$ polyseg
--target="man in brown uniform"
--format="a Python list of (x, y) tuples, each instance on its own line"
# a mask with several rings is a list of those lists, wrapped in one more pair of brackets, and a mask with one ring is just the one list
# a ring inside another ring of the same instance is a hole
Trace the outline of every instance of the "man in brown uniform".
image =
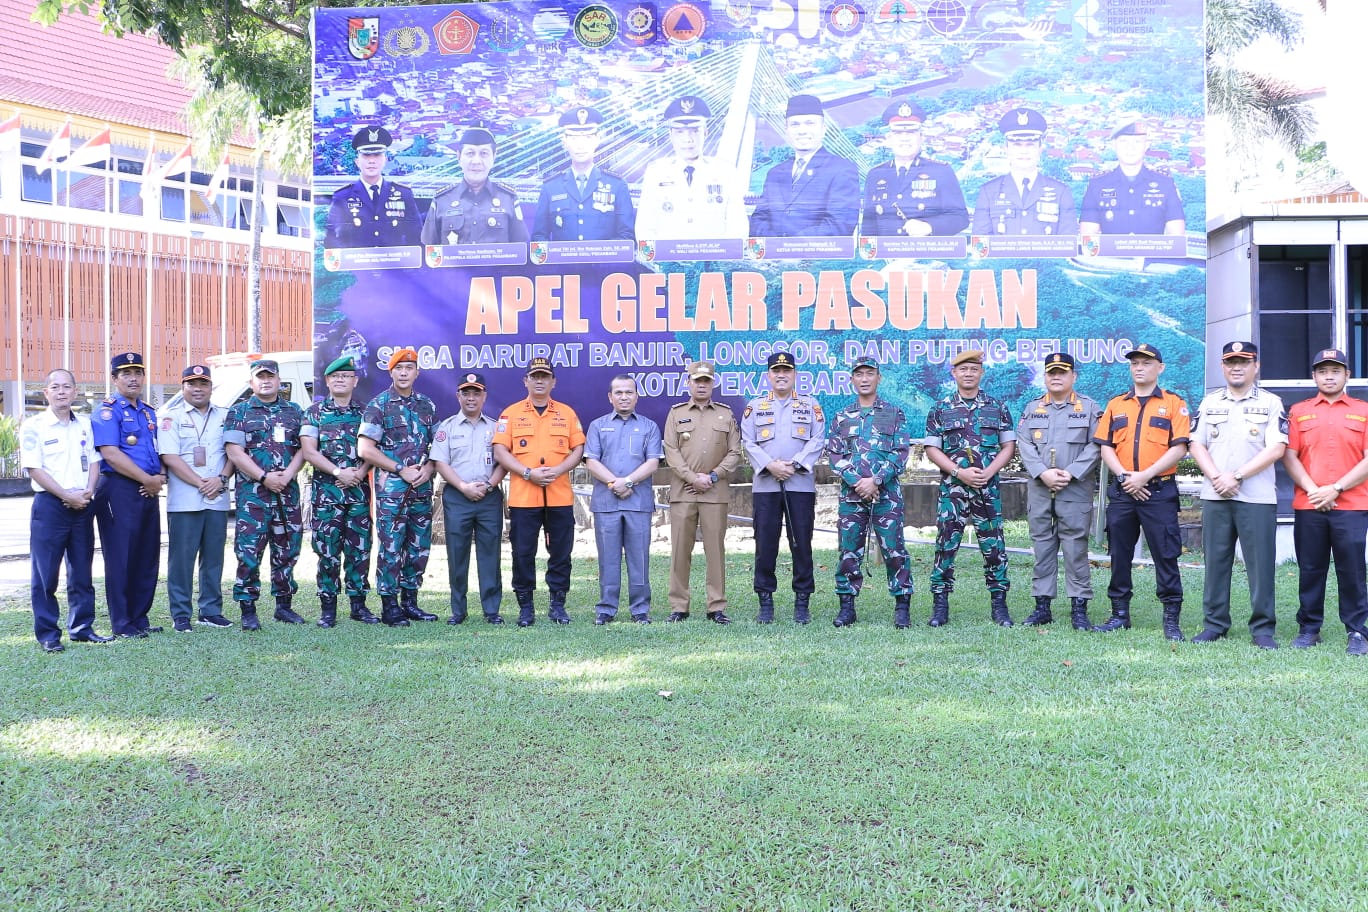
[(669, 495), (672, 547), (669, 599), (672, 612), (668, 620), (674, 622), (688, 619), (690, 607), (689, 579), (696, 531), (701, 525), (707, 574), (707, 618), (718, 624), (728, 624), (725, 584), (725, 536), (728, 514), (730, 477), (740, 462), (740, 430), (730, 408), (712, 401), (715, 373), (712, 363), (697, 361), (688, 365), (690, 400), (673, 406), (666, 419), (663, 434), (663, 447), (667, 464), (673, 473)]

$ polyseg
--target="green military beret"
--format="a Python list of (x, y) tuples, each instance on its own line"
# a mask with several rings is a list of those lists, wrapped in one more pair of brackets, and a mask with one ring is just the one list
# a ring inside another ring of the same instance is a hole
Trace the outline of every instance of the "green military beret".
[(338, 358), (331, 362), (325, 369), (323, 373), (325, 377), (339, 371), (355, 371), (355, 366), (354, 357), (350, 355), (346, 355)]

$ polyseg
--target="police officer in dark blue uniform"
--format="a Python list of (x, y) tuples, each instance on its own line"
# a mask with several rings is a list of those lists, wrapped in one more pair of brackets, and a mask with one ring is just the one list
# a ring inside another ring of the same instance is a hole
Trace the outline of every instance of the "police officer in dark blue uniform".
[(894, 158), (870, 170), (867, 178), (861, 234), (868, 236), (947, 236), (957, 234), (970, 223), (961, 186), (952, 167), (924, 156), (922, 130), (926, 113), (915, 101), (905, 99), (892, 103), (882, 114), (889, 131), (886, 142)]
[(159, 494), (167, 481), (157, 448), (157, 419), (154, 410), (141, 400), (146, 377), (143, 357), (134, 351), (115, 355), (110, 366), (117, 394), (102, 401), (92, 420), (93, 439), (101, 457), (101, 477), (93, 503), (104, 558), (106, 595), (113, 634), (123, 638), (144, 638), (150, 633), (161, 633), (162, 627), (150, 625), (148, 617), (158, 583), (161, 540), (161, 520)]
[(418, 205), (411, 190), (407, 187), (384, 179), (383, 172), (393, 138), (384, 127), (363, 127), (353, 138), (352, 145), (355, 150), (360, 179), (339, 189), (333, 196), (328, 216), (325, 249), (343, 248), (409, 246), (419, 245), (422, 221)]
[(1146, 168), (1144, 161), (1149, 145), (1147, 124), (1137, 115), (1125, 115), (1112, 134), (1113, 147), (1118, 159), (1118, 167), (1090, 180), (1084, 194), (1079, 229), (1084, 234), (1158, 235), (1182, 235), (1185, 230), (1185, 220), (1181, 198), (1171, 176)]
[(785, 134), (795, 154), (775, 164), (767, 173), (762, 192), (750, 219), (750, 235), (757, 237), (852, 236), (858, 219), (859, 175), (855, 163), (822, 147), (827, 124), (821, 100), (812, 95), (795, 95), (788, 100), (785, 113)]
[(570, 168), (546, 181), (540, 194), (531, 237), (534, 241), (630, 240), (634, 238), (635, 214), (627, 184), (621, 178), (602, 169), (595, 162), (596, 151), (601, 141), (602, 114), (594, 108), (581, 106), (565, 112), (559, 120), (563, 145), (570, 160)]
[(973, 216), (972, 234), (979, 235), (1077, 236), (1078, 222), (1071, 191), (1065, 183), (1040, 174), (1040, 163), (1047, 123), (1039, 111), (1017, 107), (1002, 117), (998, 126), (1006, 141), (1008, 173), (988, 181), (979, 191)]

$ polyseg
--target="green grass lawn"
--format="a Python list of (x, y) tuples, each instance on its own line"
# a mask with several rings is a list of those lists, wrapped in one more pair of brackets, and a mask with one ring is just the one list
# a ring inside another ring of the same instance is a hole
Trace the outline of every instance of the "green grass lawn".
[[(1366, 663), (1346, 658), (1335, 621), (1322, 648), (1264, 653), (1250, 647), (1239, 612), (1233, 638), (1205, 647), (1162, 640), (1150, 571), (1137, 572), (1136, 629), (1110, 636), (991, 627), (975, 553), (962, 553), (950, 628), (926, 628), (929, 548), (915, 549), (914, 629), (894, 632), (881, 567), (859, 603), (861, 623), (849, 631), (832, 629), (831, 552), (822, 553), (817, 618), (810, 627), (754, 625), (748, 553), (730, 560), (734, 626), (690, 623), (592, 627), (595, 564), (577, 558), (569, 628), (540, 621), (532, 630), (428, 624), (398, 631), (346, 622), (331, 631), (266, 623), (260, 634), (204, 629), (46, 656), (34, 645), (26, 597), (0, 602), (0, 908), (31, 910), (1074, 910), (1368, 910), (1361, 868), (1368, 848), (1363, 715)], [(1293, 635), (1294, 570), (1279, 569), (1283, 642)], [(1021, 618), (1029, 603), (1029, 562), (1014, 560), (1012, 609)], [(1200, 573), (1188, 572), (1187, 633), (1199, 630)], [(654, 558), (657, 620), (667, 614), (665, 557)], [(318, 612), (308, 589), (297, 604), (311, 620)], [(445, 594), (432, 592), (422, 604), (444, 614)]]

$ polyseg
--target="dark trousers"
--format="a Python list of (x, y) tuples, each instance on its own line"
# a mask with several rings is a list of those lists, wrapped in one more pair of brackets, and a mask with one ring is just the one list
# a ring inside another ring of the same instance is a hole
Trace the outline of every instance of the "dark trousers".
[(1276, 505), (1223, 500), (1203, 500), (1203, 548), (1205, 560), (1203, 607), (1205, 629), (1225, 634), (1231, 627), (1230, 599), (1231, 579), (1237, 540), (1241, 547), (1249, 585), (1251, 613), (1248, 628), (1252, 637), (1274, 635), (1276, 624), (1274, 584), (1276, 521)]
[(1119, 483), (1113, 482), (1110, 489), (1106, 515), (1112, 570), (1108, 593), (1109, 598), (1129, 602), (1132, 596), (1132, 564), (1136, 545), (1143, 530), (1155, 566), (1157, 597), (1162, 604), (1181, 604), (1183, 597), (1182, 581), (1178, 568), (1178, 558), (1181, 552), (1181, 536), (1178, 524), (1178, 489), (1175, 481), (1167, 480), (1150, 486), (1150, 499), (1142, 501), (1136, 500), (1122, 490)]
[(544, 528), (547, 542), (548, 557), (545, 578), (547, 589), (553, 594), (567, 592), (570, 586), (571, 553), (574, 533), (574, 506), (558, 507), (513, 507), (509, 509), (509, 533), (512, 555), (512, 586), (515, 593), (530, 593), (536, 589), (535, 565), (538, 535)]
[(486, 617), (499, 614), (502, 595), (500, 560), (504, 500), (500, 488), (493, 488), (479, 501), (470, 501), (451, 485), (445, 485), (442, 496), (450, 589), (450, 603), (452, 615), (459, 618), (466, 617), (469, 570), (469, 558), (472, 541), (475, 550), (481, 607)]
[(168, 555), (167, 592), (171, 618), (189, 620), (192, 615), (192, 603), (196, 560), (199, 565), (199, 617), (221, 616), (223, 612), (222, 578), (227, 536), (227, 510), (205, 510), (168, 512)]
[(1333, 555), (1338, 586), (1340, 618), (1348, 631), (1368, 634), (1368, 588), (1365, 583), (1365, 539), (1368, 534), (1368, 511), (1334, 510), (1323, 512), (1312, 510), (1295, 510), (1294, 515), (1294, 544), (1300, 572), (1298, 623), (1301, 632), (1319, 632), (1324, 621), (1324, 600), (1330, 560)]
[(31, 599), (34, 616), (34, 633), (39, 643), (61, 641), (61, 628), (56, 594), (61, 566), (65, 563), (67, 577), (68, 631), (75, 636), (90, 631), (93, 627), (95, 612), (92, 566), (94, 547), (94, 507), (78, 510), (67, 508), (59, 498), (44, 491), (34, 495), (31, 510)]
[(778, 587), (776, 569), (781, 523), (786, 533), (793, 562), (792, 592), (812, 594), (815, 590), (812, 551), (816, 494), (811, 492), (766, 492), (752, 494), (754, 536), (756, 549), (753, 588), (756, 593), (774, 593)]
[(92, 505), (99, 530), (105, 568), (105, 587), (112, 632), (130, 634), (145, 630), (150, 626), (148, 617), (159, 579), (161, 519), (159, 498), (144, 497), (137, 482), (118, 474), (103, 474)]

